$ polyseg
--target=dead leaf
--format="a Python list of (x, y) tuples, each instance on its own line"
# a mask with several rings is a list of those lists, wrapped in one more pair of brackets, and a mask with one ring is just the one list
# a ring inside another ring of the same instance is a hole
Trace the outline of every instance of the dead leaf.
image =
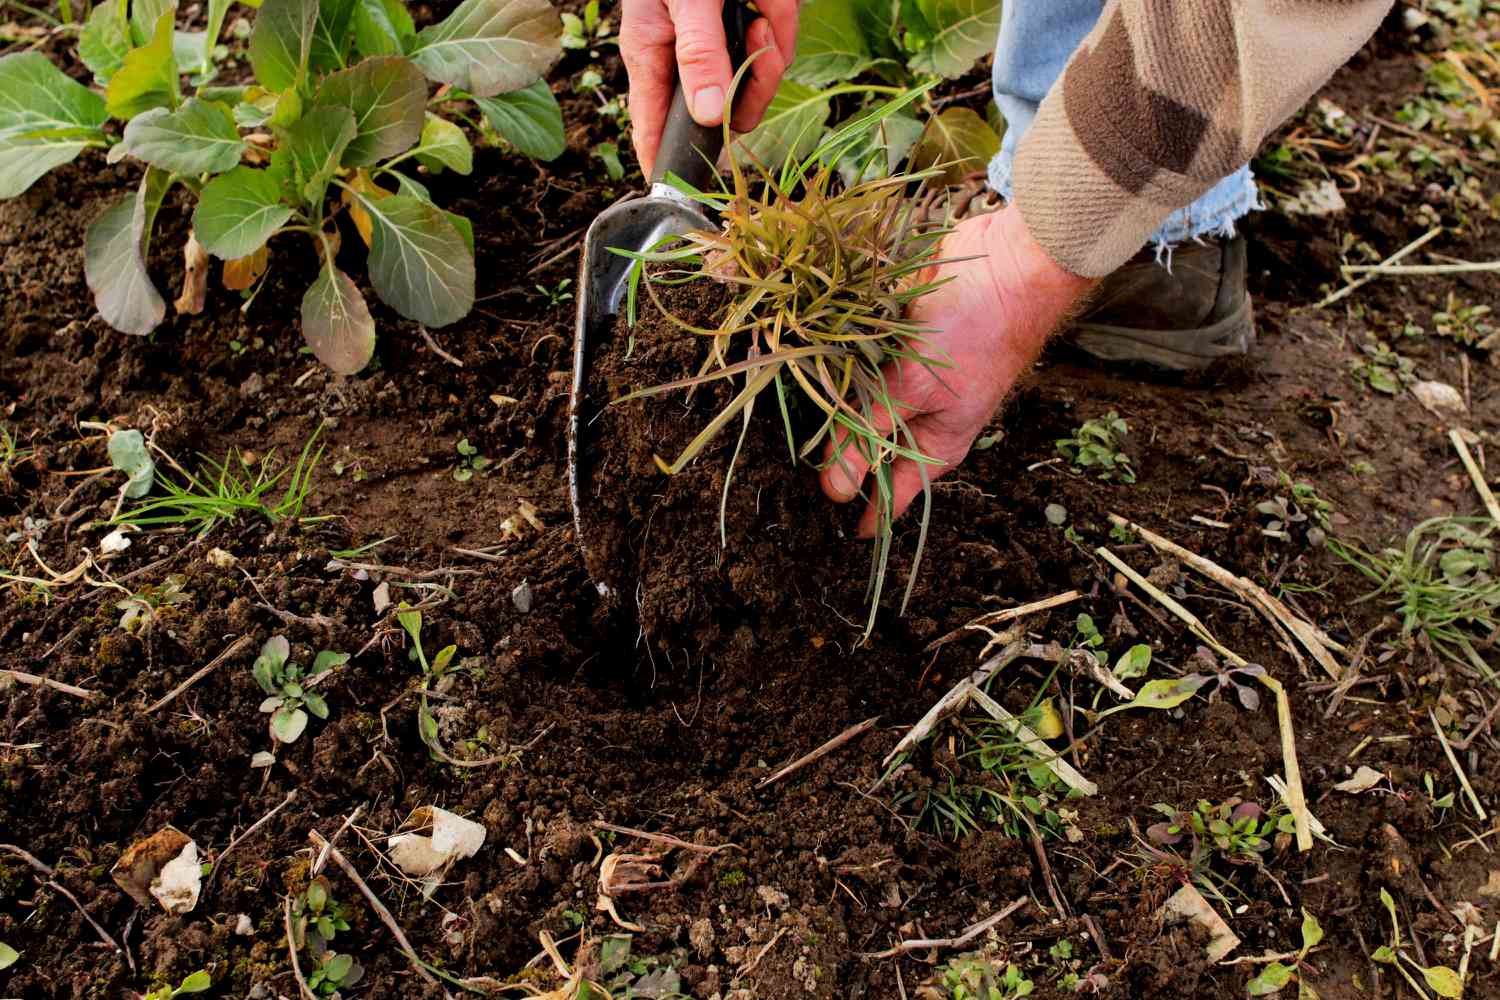
[(1361, 765), (1350, 778), (1336, 784), (1332, 787), (1336, 790), (1352, 794), (1357, 794), (1371, 789), (1385, 779), (1385, 774), (1366, 765)]
[(228, 260), (223, 264), (222, 285), (229, 290), (242, 291), (251, 288), (268, 267), (269, 247), (264, 245), (260, 249), (247, 256)]
[(1221, 961), (1240, 944), (1240, 940), (1196, 888), (1189, 884), (1183, 886), (1167, 900), (1164, 908), (1165, 914), (1187, 920), (1207, 933), (1209, 940), (1205, 948), (1206, 957), (1212, 962)]
[(202, 312), (205, 303), (210, 256), (196, 238), (191, 230), (183, 248), (185, 268), (181, 293), (174, 302), (174, 307), (177, 314), (186, 314), (195, 315)]
[(1410, 390), (1421, 405), (1437, 416), (1460, 415), (1468, 411), (1460, 391), (1450, 384), (1434, 381), (1419, 381), (1411, 386)]
[(118, 887), (143, 907), (151, 907), (155, 901), (150, 889), (164, 867), (179, 856), (192, 839), (170, 825), (147, 837), (134, 843), (123, 852), (110, 873)]
[(977, 113), (970, 108), (953, 107), (945, 110), (931, 118), (911, 153), (910, 160), (912, 170), (921, 170), (933, 167), (941, 168), (941, 173), (932, 183), (958, 185), (971, 173), (982, 170), (999, 149), (1000, 140), (994, 129)]
[(485, 842), (487, 831), (483, 825), (434, 806), (424, 806), (414, 810), (402, 825), (403, 831), (388, 837), (387, 844), (392, 862), (405, 873), (421, 880), (424, 898), (430, 898), (447, 870), (455, 861), (475, 855)]
[(1294, 198), (1280, 201), (1279, 207), (1285, 214), (1322, 217), (1345, 211), (1346, 204), (1335, 182), (1326, 179), (1319, 181), (1307, 181)]

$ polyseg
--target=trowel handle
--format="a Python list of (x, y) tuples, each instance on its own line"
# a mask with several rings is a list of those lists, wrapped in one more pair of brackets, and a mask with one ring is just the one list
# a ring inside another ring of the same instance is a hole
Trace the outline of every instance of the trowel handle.
[[(723, 126), (705, 127), (697, 124), (689, 113), (686, 94), (679, 80), (675, 88), (650, 182), (654, 184), (663, 181), (669, 172), (674, 173), (696, 188), (702, 190), (711, 187), (716, 170), (715, 165), (723, 146)], [(737, 71), (746, 59), (747, 30), (758, 15), (749, 9), (742, 0), (724, 0), (723, 21), (732, 71)]]

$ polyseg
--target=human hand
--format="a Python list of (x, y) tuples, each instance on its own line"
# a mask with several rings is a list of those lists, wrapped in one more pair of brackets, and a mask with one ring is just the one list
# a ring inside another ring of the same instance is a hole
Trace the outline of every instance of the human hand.
[[(932, 367), (910, 360), (885, 367), (892, 397), (903, 405), (899, 412), (915, 440), (915, 450), (937, 462), (927, 465), (928, 480), (934, 480), (959, 465), (1022, 371), (1035, 360), (1047, 338), (1096, 283), (1062, 270), (1032, 238), (1017, 208), (1011, 205), (999, 211), (963, 219), (943, 240), (941, 259), (976, 257), (940, 265), (935, 277), (953, 279), (914, 302), (909, 317), (930, 331), (921, 350), (927, 357), (948, 361), (949, 367)], [(826, 495), (838, 503), (859, 497), (870, 467), (854, 445), (845, 445), (842, 431), (827, 449), (820, 483)], [(921, 468), (911, 459), (897, 458), (892, 465), (893, 516), (899, 517), (923, 488)], [(876, 535), (879, 512), (874, 491), (858, 525), (861, 538)], [(876, 429), (886, 433), (892, 425), (888, 412), (874, 414)]]
[[(722, 19), (722, 0), (623, 0), (620, 49), (628, 75), (632, 140), (644, 175), (650, 177), (676, 83), (680, 75), (690, 113), (700, 126), (716, 126), (722, 124), (724, 100), (733, 76)], [(794, 53), (798, 22), (798, 0), (757, 0), (762, 16), (750, 24), (745, 49), (752, 56), (761, 51), (737, 95), (730, 125), (737, 132), (748, 132), (759, 123)]]

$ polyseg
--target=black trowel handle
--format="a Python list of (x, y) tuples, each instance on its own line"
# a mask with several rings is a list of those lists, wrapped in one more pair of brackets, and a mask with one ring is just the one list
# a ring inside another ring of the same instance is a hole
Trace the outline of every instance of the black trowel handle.
[[(715, 172), (715, 165), (723, 146), (722, 126), (704, 127), (696, 123), (689, 113), (686, 95), (679, 79), (675, 88), (650, 181), (654, 184), (663, 180), (669, 172), (674, 173), (696, 188), (703, 190), (711, 186)], [(723, 21), (732, 71), (737, 71), (746, 59), (747, 31), (757, 16), (742, 0), (724, 0)]]

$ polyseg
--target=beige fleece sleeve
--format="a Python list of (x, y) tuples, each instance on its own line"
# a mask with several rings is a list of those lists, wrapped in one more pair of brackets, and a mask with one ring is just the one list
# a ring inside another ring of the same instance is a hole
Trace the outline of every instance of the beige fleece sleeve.
[(1034, 123), (1017, 150), (1013, 196), (1034, 237), (1063, 267), (1083, 277), (1103, 277), (1137, 252), (1171, 212), (1188, 204), (1251, 159), (1262, 140), (1316, 91), (1374, 32), (1394, 0), (1110, 0), (1096, 25), (1045, 98)]

